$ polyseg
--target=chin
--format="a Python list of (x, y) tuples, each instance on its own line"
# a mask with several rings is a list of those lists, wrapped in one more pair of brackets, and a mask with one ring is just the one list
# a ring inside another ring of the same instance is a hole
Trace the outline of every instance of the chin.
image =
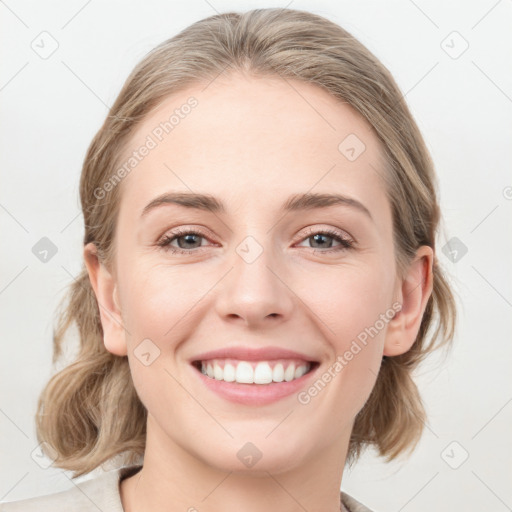
[[(215, 451), (209, 453), (206, 462), (210, 465), (224, 471), (232, 472), (254, 476), (268, 477), (268, 473), (275, 474), (283, 473), (291, 470), (302, 464), (305, 457), (305, 452), (296, 450), (302, 443), (289, 440), (287, 444), (282, 436), (271, 440), (256, 436), (251, 438), (255, 441), (250, 441), (251, 436), (246, 434), (243, 441), (238, 441), (238, 436), (235, 440), (230, 439), (227, 444), (221, 447), (216, 443), (211, 443), (208, 448), (215, 447)], [(201, 456), (205, 458), (204, 451)]]

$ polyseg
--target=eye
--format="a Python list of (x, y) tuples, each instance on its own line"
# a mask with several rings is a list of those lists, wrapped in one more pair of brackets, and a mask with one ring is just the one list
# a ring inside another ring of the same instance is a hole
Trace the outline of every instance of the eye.
[[(166, 233), (158, 243), (156, 244), (165, 250), (174, 253), (185, 254), (193, 252), (198, 252), (202, 247), (200, 239), (205, 239), (206, 237), (203, 233), (197, 230), (189, 230), (177, 230), (174, 232)], [(178, 247), (171, 245), (174, 241), (177, 241)], [(199, 246), (198, 243), (198, 238), (199, 240)]]
[[(352, 248), (354, 245), (354, 241), (342, 232), (332, 229), (318, 230), (312, 229), (307, 233), (307, 237), (303, 241), (311, 241), (312, 245), (317, 245), (317, 247), (311, 247), (316, 250), (321, 249), (319, 252), (336, 252)], [(332, 247), (332, 240), (338, 241), (338, 246)]]
[[(188, 254), (200, 252), (204, 246), (201, 242), (201, 239), (205, 240), (207, 238), (205, 234), (199, 230), (195, 229), (179, 229), (173, 232), (167, 233), (157, 242), (158, 246), (174, 254)], [(310, 229), (304, 241), (312, 241), (314, 252), (337, 252), (348, 249), (353, 248), (354, 241), (341, 231), (330, 229), (318, 230)], [(333, 247), (332, 240), (337, 241), (338, 245)], [(173, 245), (175, 241), (178, 246)]]

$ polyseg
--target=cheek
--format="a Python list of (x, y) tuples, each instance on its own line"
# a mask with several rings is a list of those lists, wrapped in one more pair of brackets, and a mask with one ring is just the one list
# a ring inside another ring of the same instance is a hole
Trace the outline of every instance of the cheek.
[[(186, 397), (174, 378), (182, 382), (181, 367), (173, 362), (173, 354), (182, 341), (192, 337), (198, 323), (197, 313), (201, 311), (202, 303), (201, 299), (211, 287), (210, 281), (197, 271), (187, 271), (182, 268), (166, 266), (159, 264), (140, 264), (129, 272), (125, 269), (122, 291), (123, 295), (123, 308), (126, 326), (130, 368), (135, 387), (144, 405), (151, 411), (164, 410), (169, 399), (182, 399), (186, 401)], [(162, 390), (156, 394), (155, 389)]]
[(318, 274), (308, 299), (308, 305), (322, 319), (315, 324), (322, 329), (322, 335), (327, 342), (331, 363), (324, 377), (333, 380), (329, 400), (333, 400), (332, 407), (344, 411), (353, 410), (354, 414), (361, 408), (371, 392), (381, 365), (383, 348), (388, 323), (394, 313), (392, 307), (394, 272), (385, 264), (374, 261), (369, 265), (339, 268), (325, 276)]
[(375, 323), (381, 315), (390, 309), (393, 289), (393, 277), (391, 272), (387, 272), (378, 264), (357, 267), (341, 268), (322, 273), (317, 273), (310, 284), (308, 293), (303, 295), (307, 298), (308, 304), (318, 316), (324, 325), (327, 338), (332, 340), (334, 347), (341, 349), (361, 332)]
[(184, 267), (156, 264), (135, 266), (130, 270), (126, 269), (122, 290), (126, 292), (123, 303), (128, 330), (148, 337), (152, 336), (161, 340), (170, 336), (172, 331), (181, 327), (182, 322), (187, 322), (189, 316), (193, 316), (194, 307), (208, 291), (211, 287), (209, 280), (205, 280), (204, 274), (197, 271), (192, 271)]

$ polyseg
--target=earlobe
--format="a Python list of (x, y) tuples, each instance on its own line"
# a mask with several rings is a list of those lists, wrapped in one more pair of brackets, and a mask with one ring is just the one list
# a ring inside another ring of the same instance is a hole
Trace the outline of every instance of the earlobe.
[(89, 243), (84, 248), (84, 260), (89, 276), (90, 281), (96, 297), (100, 313), (100, 317), (104, 335), (104, 344), (106, 349), (110, 352), (116, 355), (123, 356), (127, 355), (127, 350), (124, 327), (119, 304), (118, 289), (115, 279), (103, 263), (99, 261), (97, 254), (97, 249), (94, 243)]
[(404, 277), (401, 282), (398, 291), (398, 301), (401, 305), (401, 310), (397, 312), (388, 325), (384, 347), (383, 356), (395, 356), (407, 352), (415, 342), (421, 325), (425, 309), (432, 292), (433, 282), (433, 265), (434, 253), (432, 248), (428, 246), (421, 246), (418, 250), (415, 257), (409, 266)]

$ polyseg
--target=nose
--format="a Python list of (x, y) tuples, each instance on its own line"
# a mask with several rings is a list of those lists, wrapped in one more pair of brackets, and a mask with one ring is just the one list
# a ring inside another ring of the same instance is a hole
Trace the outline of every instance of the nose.
[[(217, 313), (226, 321), (238, 323), (242, 323), (251, 328), (261, 327), (285, 321), (290, 317), (296, 297), (287, 281), (286, 267), (278, 263), (269, 250), (261, 248), (261, 253), (252, 262), (250, 258), (246, 258), (243, 249), (239, 249), (233, 254), (231, 270), (219, 284), (216, 303)], [(255, 250), (253, 245), (250, 250)]]

